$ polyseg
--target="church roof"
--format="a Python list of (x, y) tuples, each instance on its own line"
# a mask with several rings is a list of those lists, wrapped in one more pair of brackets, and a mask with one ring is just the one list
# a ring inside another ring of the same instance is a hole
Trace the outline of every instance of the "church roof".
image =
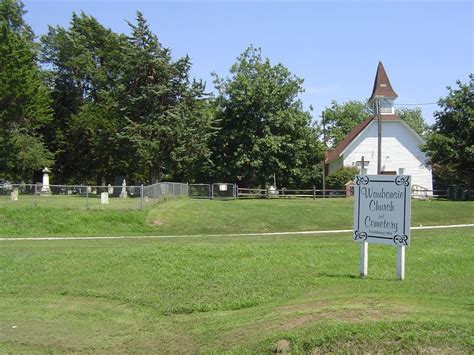
[[(372, 121), (377, 120), (376, 116), (367, 119), (363, 121), (353, 128), (339, 144), (330, 152), (325, 154), (325, 162), (326, 164), (338, 158), (341, 154), (349, 145)], [(390, 114), (388, 115), (381, 115), (382, 121), (401, 121), (398, 115)]]
[(379, 61), (378, 65), (375, 79), (372, 94), (368, 101), (372, 101), (375, 98), (397, 98), (398, 96), (393, 89), (391, 85), (383, 65), (381, 61)]

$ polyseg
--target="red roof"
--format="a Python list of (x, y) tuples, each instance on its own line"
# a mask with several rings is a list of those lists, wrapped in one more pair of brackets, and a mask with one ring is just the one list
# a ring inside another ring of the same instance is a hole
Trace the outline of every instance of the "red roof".
[[(340, 143), (330, 152), (326, 152), (325, 157), (325, 163), (328, 163), (338, 158), (340, 155), (355, 138), (368, 126), (371, 121), (378, 119), (374, 116), (367, 119), (360, 123), (352, 129)], [(382, 121), (400, 121), (400, 119), (397, 115), (391, 114), (386, 115), (381, 115)]]
[(393, 89), (391, 85), (382, 63), (379, 61), (378, 65), (375, 79), (372, 94), (368, 101), (372, 101), (375, 97), (384, 98), (397, 98), (398, 96)]

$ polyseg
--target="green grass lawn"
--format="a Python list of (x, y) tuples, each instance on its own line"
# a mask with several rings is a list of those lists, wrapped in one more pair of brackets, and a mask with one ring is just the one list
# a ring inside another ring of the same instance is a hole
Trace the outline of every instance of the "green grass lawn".
[(386, 246), (369, 246), (369, 278), (358, 279), (358, 245), (350, 241), (350, 235), (281, 237), (216, 237), (140, 240), (1, 242), (0, 259), (0, 352), (157, 352), (176, 353), (245, 352), (270, 352), (279, 340), (287, 339), (295, 352), (331, 351), (342, 352), (417, 352), (468, 353), (474, 351), (473, 283), (472, 276), (474, 253), (473, 228), (448, 231), (414, 231), (412, 245), (407, 251), (407, 279), (401, 282), (395, 280), (395, 248)]
[[(141, 209), (141, 201), (140, 197), (130, 197), (123, 199), (113, 195), (109, 196), (109, 204), (106, 205), (100, 204), (100, 195), (91, 195), (88, 197), (81, 195), (54, 195), (48, 196), (36, 195), (21, 195), (21, 193), (17, 201), (12, 201), (9, 195), (0, 195), (0, 208), (13, 208), (22, 207), (31, 208), (35, 207), (52, 208), (72, 209), (79, 210), (93, 209), (102, 210), (137, 210)], [(144, 206), (154, 203), (153, 199), (144, 201)]]
[[(396, 281), (396, 248), (371, 244), (369, 248), (369, 275), (367, 279), (358, 279), (359, 249), (349, 233), (328, 236), (214, 237), (110, 240), (30, 241), (0, 241), (0, 352), (56, 352), (267, 353), (274, 350), (278, 341), (288, 340), (294, 352), (397, 352), (474, 353), (474, 283), (472, 276), (474, 261), (474, 227), (456, 229), (412, 231), (412, 245), (406, 250), (406, 281)], [(213, 234), (246, 232), (289, 231), (352, 228), (352, 199), (330, 199), (313, 201), (258, 200), (254, 201), (169, 201), (147, 211), (82, 211), (57, 208), (0, 208), (1, 236), (156, 235)], [(473, 202), (413, 201), (413, 225), (474, 223)]]

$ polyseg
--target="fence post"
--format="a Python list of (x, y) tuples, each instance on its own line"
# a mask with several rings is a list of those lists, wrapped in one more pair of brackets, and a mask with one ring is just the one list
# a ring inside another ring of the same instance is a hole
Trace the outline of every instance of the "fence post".
[(143, 184), (141, 184), (140, 189), (140, 200), (141, 204), (140, 205), (140, 210), (143, 210), (144, 204), (144, 189)]
[(210, 186), (210, 199), (213, 200), (214, 191), (213, 190), (213, 184), (208, 185)]
[(88, 202), (89, 194), (89, 187), (90, 186), (86, 185), (86, 210), (90, 209), (89, 208), (89, 200)]
[(238, 199), (238, 186), (239, 185), (235, 184), (236, 193), (235, 197), (236, 195), (235, 199)]
[(313, 186), (313, 200), (317, 199), (316, 198), (316, 189), (314, 185)]
[(34, 190), (34, 207), (37, 207), (37, 183), (35, 183)]
[(267, 199), (271, 198), (270, 197), (269, 191), (269, 187), (267, 187), (266, 190)]

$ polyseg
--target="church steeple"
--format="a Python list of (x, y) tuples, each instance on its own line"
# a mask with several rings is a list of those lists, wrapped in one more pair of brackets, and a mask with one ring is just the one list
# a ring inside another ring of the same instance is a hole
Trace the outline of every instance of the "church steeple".
[(380, 102), (381, 114), (394, 114), (393, 102), (398, 96), (393, 89), (391, 85), (383, 65), (381, 61), (379, 61), (373, 88), (371, 96), (369, 99), (369, 104), (374, 104), (378, 99)]

